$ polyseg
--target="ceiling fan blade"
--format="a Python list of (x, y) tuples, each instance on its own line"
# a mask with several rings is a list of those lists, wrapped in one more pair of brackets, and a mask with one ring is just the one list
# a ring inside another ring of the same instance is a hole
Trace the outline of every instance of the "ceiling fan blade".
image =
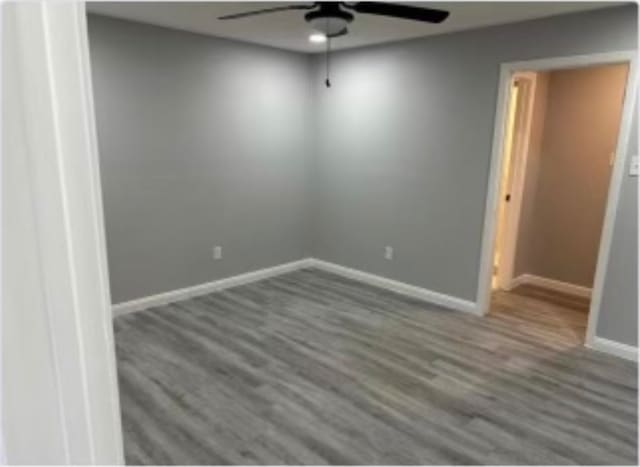
[(246, 17), (251, 16), (271, 13), (292, 10), (308, 10), (312, 9), (316, 7), (316, 3), (309, 5), (289, 5), (285, 6), (268, 8), (233, 14), (225, 15), (218, 17), (219, 20), (237, 19)]
[(379, 2), (359, 2), (352, 4), (344, 4), (344, 6), (360, 13), (379, 15), (406, 19), (432, 23), (439, 23), (445, 20), (449, 15), (448, 11), (417, 7), (393, 3)]

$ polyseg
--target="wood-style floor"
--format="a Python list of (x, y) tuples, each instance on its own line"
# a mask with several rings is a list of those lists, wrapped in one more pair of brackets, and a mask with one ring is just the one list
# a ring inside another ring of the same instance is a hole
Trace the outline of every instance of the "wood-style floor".
[(115, 321), (118, 366), (126, 459), (129, 464), (637, 464), (637, 365), (582, 347), (586, 313), (579, 303), (541, 301), (535, 289), (495, 294), (491, 313), (483, 318), (443, 309), (318, 270), (308, 269), (198, 298), (119, 317)]

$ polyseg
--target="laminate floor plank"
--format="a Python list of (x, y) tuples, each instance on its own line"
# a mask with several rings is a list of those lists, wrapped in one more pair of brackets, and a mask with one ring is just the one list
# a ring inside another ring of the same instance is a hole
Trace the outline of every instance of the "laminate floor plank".
[(562, 464), (637, 464), (637, 364), (584, 348), (588, 300), (529, 286), (493, 293), (490, 313), (484, 318), (457, 312), (316, 269), (306, 269), (246, 285), (118, 317), (114, 320), (126, 461), (130, 464)]

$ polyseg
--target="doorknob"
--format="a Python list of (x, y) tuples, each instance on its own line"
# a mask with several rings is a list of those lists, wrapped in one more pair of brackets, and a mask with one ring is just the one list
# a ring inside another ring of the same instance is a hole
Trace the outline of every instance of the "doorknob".
[(505, 197), (505, 201), (508, 202), (510, 201), (511, 197), (510, 193), (509, 195), (508, 193)]

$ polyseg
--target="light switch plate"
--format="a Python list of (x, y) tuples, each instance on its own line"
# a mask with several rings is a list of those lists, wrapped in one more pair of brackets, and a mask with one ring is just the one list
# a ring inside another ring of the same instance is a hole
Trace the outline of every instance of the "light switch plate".
[(640, 171), (640, 164), (639, 155), (632, 155), (630, 159), (629, 175), (634, 176), (638, 176)]

